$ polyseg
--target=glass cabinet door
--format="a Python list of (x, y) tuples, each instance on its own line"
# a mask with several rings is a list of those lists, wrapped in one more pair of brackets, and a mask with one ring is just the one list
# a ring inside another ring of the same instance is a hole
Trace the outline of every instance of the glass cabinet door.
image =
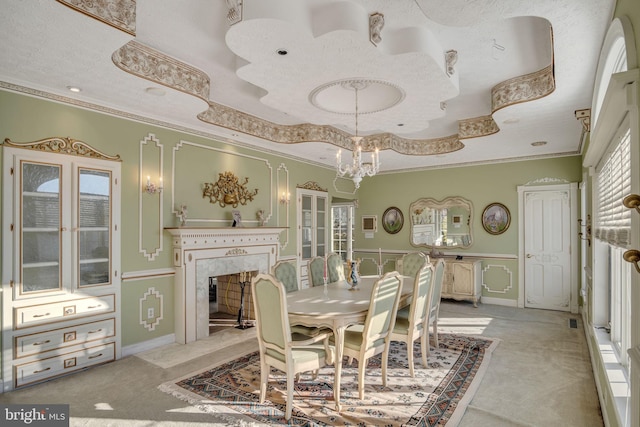
[(312, 213), (313, 200), (312, 196), (306, 195), (302, 195), (301, 199), (301, 255), (302, 259), (309, 259), (313, 256), (312, 249), (313, 218)]
[(62, 230), (61, 223), (61, 165), (39, 163), (23, 161), (21, 165), (21, 192), (20, 215), (21, 223), (19, 275), (19, 293), (24, 294), (60, 290), (62, 285), (61, 253), (62, 249), (61, 234)]
[(327, 199), (324, 197), (316, 197), (316, 225), (317, 223), (316, 232), (316, 255), (319, 256), (324, 257), (327, 252), (326, 249), (327, 245), (326, 238), (326, 229), (327, 207)]
[(78, 168), (78, 184), (77, 188), (78, 212), (77, 242), (78, 252), (78, 287), (110, 283), (110, 256), (112, 244), (111, 227), (111, 173), (107, 171)]

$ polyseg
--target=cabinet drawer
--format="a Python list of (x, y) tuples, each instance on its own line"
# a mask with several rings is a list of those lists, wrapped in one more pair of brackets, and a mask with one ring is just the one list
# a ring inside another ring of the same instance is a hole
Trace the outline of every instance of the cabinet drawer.
[(115, 294), (108, 294), (110, 295), (97, 296), (36, 305), (14, 308), (14, 329), (19, 329), (47, 323), (70, 320), (71, 319), (115, 311)]
[(52, 350), (99, 340), (115, 336), (115, 318), (100, 321), (81, 324), (70, 327), (53, 330), (40, 333), (16, 336), (14, 344), (15, 359), (46, 352)]
[(91, 366), (115, 360), (115, 343), (110, 343), (101, 345), (64, 354), (23, 364), (19, 364), (14, 367), (15, 371), (15, 386), (18, 387), (49, 379), (61, 375), (73, 372)]

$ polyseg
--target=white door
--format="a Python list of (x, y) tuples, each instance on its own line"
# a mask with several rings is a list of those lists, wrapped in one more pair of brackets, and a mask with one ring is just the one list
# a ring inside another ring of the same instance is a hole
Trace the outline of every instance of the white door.
[(530, 308), (549, 309), (565, 311), (571, 311), (572, 262), (571, 247), (571, 191), (567, 189), (558, 189), (550, 185), (548, 189), (538, 189), (523, 192), (524, 206), (523, 218), (524, 230), (524, 306)]

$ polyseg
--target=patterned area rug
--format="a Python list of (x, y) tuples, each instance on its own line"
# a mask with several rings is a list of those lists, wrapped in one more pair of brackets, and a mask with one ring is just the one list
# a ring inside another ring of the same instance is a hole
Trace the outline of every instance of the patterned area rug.
[[(440, 349), (431, 349), (428, 369), (422, 367), (419, 342), (414, 343), (415, 379), (409, 376), (405, 343), (393, 342), (390, 351), (387, 387), (382, 386), (380, 356), (370, 359), (366, 370), (365, 400), (358, 399), (357, 384), (357, 360), (348, 365), (346, 357), (343, 362), (341, 397), (343, 408), (340, 413), (336, 412), (333, 397), (334, 368), (330, 366), (323, 368), (316, 379), (303, 374), (295, 386), (293, 412), (289, 425), (300, 426), (442, 426), (453, 427), (459, 422), (480, 381), (498, 340), (483, 337), (440, 334)], [(260, 362), (258, 353), (254, 352), (213, 368), (161, 385), (160, 389), (192, 404), (203, 410), (214, 413), (230, 425), (285, 425), (286, 381), (284, 373), (272, 369), (264, 405), (259, 403)]]

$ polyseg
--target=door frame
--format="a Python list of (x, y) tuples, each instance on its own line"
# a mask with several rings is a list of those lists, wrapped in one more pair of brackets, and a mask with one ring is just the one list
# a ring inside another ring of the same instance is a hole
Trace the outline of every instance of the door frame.
[(525, 193), (533, 191), (568, 191), (570, 200), (570, 272), (570, 313), (579, 313), (578, 298), (578, 281), (579, 277), (578, 273), (579, 249), (577, 224), (578, 204), (577, 189), (578, 191), (578, 183), (570, 183), (564, 180), (561, 184), (559, 180), (555, 180), (551, 183), (543, 185), (529, 185), (527, 184), (517, 187), (518, 195), (518, 286), (518, 308), (525, 308), (525, 232), (524, 215), (525, 201), (524, 199)]

